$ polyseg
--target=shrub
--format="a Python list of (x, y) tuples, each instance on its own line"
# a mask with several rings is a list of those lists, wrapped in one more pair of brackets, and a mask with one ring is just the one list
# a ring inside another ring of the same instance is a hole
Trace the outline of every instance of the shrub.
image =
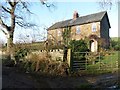
[(29, 72), (31, 71), (30, 68), (32, 63), (29, 61), (28, 60), (25, 64), (24, 69)]
[(14, 55), (16, 59), (25, 58), (23, 57), (27, 56), (27, 54), (29, 51), (30, 50), (23, 48), (25, 49), (20, 49), (17, 51), (16, 51), (15, 55)]
[(36, 62), (35, 61), (33, 62), (32, 63), (30, 67), (30, 69), (33, 73), (36, 69)]
[(15, 64), (14, 60), (6, 60), (8, 59), (4, 60), (3, 65), (10, 67), (13, 67)]
[(117, 51), (120, 50), (120, 44), (119, 40), (115, 41), (116, 40), (111, 40), (111, 48)]
[(68, 68), (68, 64), (66, 62), (62, 62), (54, 61), (50, 60), (47, 56), (46, 58), (46, 55), (32, 54), (30, 54), (29, 58), (27, 58), (29, 59), (24, 62), (26, 64), (21, 64), (24, 65), (24, 69), (29, 72), (39, 72), (52, 75), (66, 75), (66, 69)]
[(87, 42), (86, 44), (84, 40), (79, 40), (75, 41), (77, 40), (72, 40), (71, 42), (70, 40), (69, 46), (72, 50), (72, 59), (75, 60), (81, 60), (85, 61), (86, 57), (85, 58), (86, 53), (83, 53), (89, 51), (87, 46)]
[(13, 53), (15, 60), (15, 65), (19, 65), (20, 58), (21, 59), (23, 60), (25, 57), (26, 55), (27, 57), (27, 53), (30, 51), (28, 49), (24, 48), (15, 47), (13, 51), (15, 51)]
[(72, 40), (71, 42), (70, 40), (69, 46), (72, 50), (74, 52), (84, 52), (89, 51), (88, 47), (87, 46), (87, 42), (86, 44), (84, 40), (79, 40), (75, 41), (77, 40)]

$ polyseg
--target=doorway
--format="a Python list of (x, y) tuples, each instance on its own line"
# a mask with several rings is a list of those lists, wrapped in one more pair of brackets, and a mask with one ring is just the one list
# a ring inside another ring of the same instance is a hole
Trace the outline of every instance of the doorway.
[(90, 48), (91, 52), (97, 52), (98, 46), (97, 45), (97, 41), (93, 40), (91, 40), (90, 43)]

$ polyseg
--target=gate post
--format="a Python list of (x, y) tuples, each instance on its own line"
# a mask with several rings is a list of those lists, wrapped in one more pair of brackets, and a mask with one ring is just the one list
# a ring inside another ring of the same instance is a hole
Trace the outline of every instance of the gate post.
[(70, 68), (71, 68), (71, 57), (72, 53), (71, 55), (71, 49), (68, 49), (67, 56), (67, 62)]
[(100, 56), (101, 56), (99, 51), (99, 71), (101, 68), (101, 63)]

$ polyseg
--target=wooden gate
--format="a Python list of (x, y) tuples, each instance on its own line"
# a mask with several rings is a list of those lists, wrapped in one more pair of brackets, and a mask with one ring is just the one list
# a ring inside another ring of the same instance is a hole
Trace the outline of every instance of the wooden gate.
[(87, 53), (79, 52), (72, 52), (71, 63), (71, 69), (75, 71), (80, 70), (86, 70), (87, 61), (85, 57), (85, 54)]
[(116, 52), (100, 52), (102, 53), (98, 52), (97, 53), (87, 52), (73, 52), (69, 49), (68, 48), (68, 52), (67, 56), (68, 54), (67, 58), (69, 66), (72, 71), (85, 70), (89, 70), (87, 71), (92, 70), (106, 70), (117, 69), (118, 67), (118, 53)]

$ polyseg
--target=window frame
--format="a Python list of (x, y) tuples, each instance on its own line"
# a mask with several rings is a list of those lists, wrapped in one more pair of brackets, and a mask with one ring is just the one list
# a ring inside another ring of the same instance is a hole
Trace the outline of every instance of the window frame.
[(97, 30), (97, 23), (92, 23), (92, 32), (96, 32)]
[(57, 36), (61, 36), (62, 34), (61, 30), (59, 28), (57, 31)]
[(80, 34), (81, 32), (80, 26), (76, 26), (76, 34)]

